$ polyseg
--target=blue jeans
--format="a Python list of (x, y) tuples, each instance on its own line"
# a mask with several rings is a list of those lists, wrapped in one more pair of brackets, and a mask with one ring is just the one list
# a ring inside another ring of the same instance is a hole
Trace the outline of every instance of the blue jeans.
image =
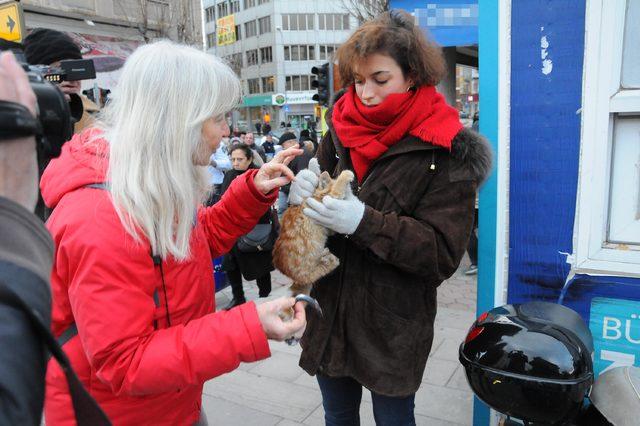
[[(326, 426), (356, 426), (360, 425), (359, 411), (362, 394), (362, 385), (350, 377), (335, 378), (319, 375), (316, 376), (322, 395)], [(415, 394), (405, 397), (390, 397), (377, 394), (371, 390), (374, 417), (377, 426), (415, 426), (414, 407)]]

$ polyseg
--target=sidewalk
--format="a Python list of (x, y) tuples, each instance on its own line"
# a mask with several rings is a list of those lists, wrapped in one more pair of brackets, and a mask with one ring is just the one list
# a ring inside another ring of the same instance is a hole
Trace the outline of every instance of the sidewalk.
[[(272, 425), (287, 426), (302, 425), (319, 426), (324, 425), (324, 416), (318, 383), (298, 366), (300, 346), (291, 347), (281, 342), (270, 342), (272, 356), (264, 361), (241, 365), (238, 370), (207, 382), (204, 389), (203, 407), (211, 424), (230, 426), (261, 426)], [(476, 285), (476, 276), (466, 277), (463, 272), (469, 266), (466, 257), (461, 266), (451, 279), (441, 285), (438, 292), (438, 312), (435, 325), (435, 338), (421, 386), (416, 395), (415, 408), (417, 424), (433, 426), (472, 425), (472, 394), (457, 358), (458, 347), (475, 317)], [(361, 410), (361, 425), (375, 425), (373, 418), (370, 393), (364, 389)], [(289, 280), (277, 271), (272, 274), (273, 289), (272, 296), (277, 297), (287, 295)], [(224, 307), (232, 297), (229, 287), (216, 294), (216, 303), (219, 308)], [(245, 292), (248, 300), (257, 299), (257, 286), (245, 283)]]

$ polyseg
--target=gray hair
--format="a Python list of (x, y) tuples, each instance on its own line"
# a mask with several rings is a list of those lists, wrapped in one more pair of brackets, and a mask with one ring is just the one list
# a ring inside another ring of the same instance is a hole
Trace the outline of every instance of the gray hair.
[(162, 41), (140, 47), (127, 59), (117, 86), (109, 103), (101, 116), (101, 125), (110, 144), (109, 168), (108, 175), (114, 207), (124, 227), (137, 241), (141, 241), (139, 231), (148, 239), (154, 254), (161, 255), (164, 260), (170, 254), (180, 261), (189, 258), (190, 236), (198, 206), (207, 194), (207, 169), (193, 164), (202, 143), (201, 129), (206, 119), (213, 117), (221, 117), (239, 104), (241, 93), (240, 82), (232, 70), (217, 57), (192, 48), (166, 41)]

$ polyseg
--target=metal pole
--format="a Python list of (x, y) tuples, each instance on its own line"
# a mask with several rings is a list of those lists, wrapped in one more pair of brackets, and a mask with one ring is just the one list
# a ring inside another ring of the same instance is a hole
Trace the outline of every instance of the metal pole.
[[(283, 105), (281, 107), (284, 111), (284, 121), (286, 124), (287, 120), (287, 113), (285, 107), (288, 103), (287, 93), (286, 80), (287, 75), (286, 74), (286, 59), (284, 56), (284, 49), (285, 45), (284, 40), (284, 35), (281, 27), (276, 27), (277, 31), (280, 33), (281, 37), (281, 42), (283, 49), (283, 63), (284, 85), (284, 89), (285, 101)], [(290, 54), (291, 56), (291, 52), (290, 50)]]

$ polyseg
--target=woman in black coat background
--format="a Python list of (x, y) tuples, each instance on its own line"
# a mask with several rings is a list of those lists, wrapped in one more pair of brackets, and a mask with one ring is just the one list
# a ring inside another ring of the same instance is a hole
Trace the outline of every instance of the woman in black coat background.
[[(267, 297), (271, 291), (271, 278), (270, 274), (273, 269), (271, 250), (255, 252), (241, 252), (236, 243), (228, 254), (224, 256), (222, 264), (232, 288), (233, 299), (224, 309), (229, 309), (246, 302), (242, 281), (243, 276), (246, 280), (256, 280), (259, 290), (259, 297)], [(248, 170), (258, 168), (253, 163), (253, 151), (245, 144), (240, 143), (232, 145), (229, 149), (229, 154), (231, 158), (232, 168), (225, 173), (221, 188), (221, 194), (225, 193), (234, 179)], [(263, 224), (272, 223), (274, 219), (273, 210), (269, 209), (260, 219), (258, 223)]]

